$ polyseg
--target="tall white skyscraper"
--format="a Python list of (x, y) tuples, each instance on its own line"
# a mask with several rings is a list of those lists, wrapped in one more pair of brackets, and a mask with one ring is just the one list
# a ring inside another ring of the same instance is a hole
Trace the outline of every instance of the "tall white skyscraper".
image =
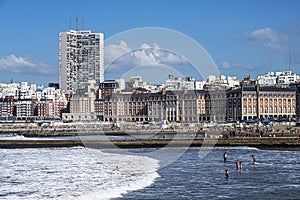
[(89, 80), (95, 80), (97, 84), (104, 81), (104, 33), (93, 33), (89, 30), (70, 30), (67, 32), (60, 32), (59, 37), (59, 54), (60, 58), (59, 62), (60, 66), (60, 88), (70, 92), (73, 94), (80, 95), (84, 94), (87, 90)]

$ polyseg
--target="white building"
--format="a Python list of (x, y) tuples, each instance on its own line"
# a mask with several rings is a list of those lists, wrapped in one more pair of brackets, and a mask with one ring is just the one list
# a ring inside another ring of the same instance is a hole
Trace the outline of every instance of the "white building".
[(229, 87), (236, 87), (240, 85), (240, 81), (238, 80), (236, 76), (227, 76), (227, 82)]
[(206, 87), (219, 88), (230, 88), (239, 86), (240, 84), (239, 80), (234, 76), (229, 76), (221, 75), (218, 77), (217, 77), (213, 75), (209, 75), (207, 79), (206, 86)]
[(260, 76), (258, 76), (258, 84), (261, 85), (276, 85), (277, 81), (277, 76), (273, 73), (275, 72), (268, 72), (267, 74)]
[(204, 84), (205, 86), (206, 81), (195, 81), (195, 90), (203, 90)]
[(126, 86), (125, 83), (125, 79), (122, 78), (114, 80), (116, 81), (117, 85), (116, 91), (120, 91), (124, 90)]
[(142, 87), (144, 82), (143, 83), (142, 76), (133, 76), (129, 78), (126, 82), (126, 88), (132, 89)]
[(260, 76), (258, 76), (257, 81), (258, 79), (258, 84), (263, 85), (277, 85), (275, 84), (282, 85), (287, 85), (299, 81), (300, 77), (296, 74), (289, 70), (285, 70), (287, 71), (279, 72), (268, 72), (267, 74)]
[(190, 90), (194, 90), (196, 86), (195, 83), (195, 79), (192, 77), (180, 78), (182, 77), (174, 77), (173, 75), (169, 75), (167, 80), (165, 82), (165, 86), (167, 90), (183, 90), (184, 88)]
[(104, 33), (93, 33), (89, 30), (70, 30), (67, 32), (61, 32), (59, 35), (59, 49), (60, 53), (59, 54), (60, 58), (59, 62), (60, 66), (60, 88), (67, 91), (72, 93), (81, 95), (87, 91), (88, 83), (89, 80), (95, 80), (97, 84), (104, 81)]
[(288, 70), (281, 72), (277, 77), (277, 83), (280, 84), (286, 85), (289, 84), (297, 82), (298, 79), (299, 81), (299, 76), (292, 72), (293, 71)]

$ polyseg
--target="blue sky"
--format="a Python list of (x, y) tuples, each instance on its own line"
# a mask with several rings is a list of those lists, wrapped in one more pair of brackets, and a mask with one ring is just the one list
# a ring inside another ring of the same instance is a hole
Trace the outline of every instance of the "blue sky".
[(196, 0), (112, 0), (102, 1), (50, 0), (46, 1), (34, 0), (21, 1), (17, 0), (0, 0), (0, 25), (1, 29), (0, 46), (0, 82), (7, 83), (12, 79), (16, 82), (25, 81), (47, 85), (48, 82), (58, 82), (59, 78), (58, 71), (59, 67), (58, 38), (59, 31), (68, 31), (71, 15), (74, 29), (76, 9), (79, 20), (79, 28), (82, 27), (82, 17), (84, 17), (84, 29), (90, 29), (94, 32), (103, 32), (106, 38), (123, 31), (135, 28), (146, 27), (161, 27), (178, 31), (192, 38), (204, 47), (216, 64), (223, 75), (235, 75), (241, 79), (245, 74), (249, 74), (253, 77), (271, 71), (277, 71), (289, 68), (288, 59), (290, 49), (292, 65), (290, 69), (300, 75), (300, 52), (300, 1), (296, 0), (223, 0), (210, 0), (206, 1)]

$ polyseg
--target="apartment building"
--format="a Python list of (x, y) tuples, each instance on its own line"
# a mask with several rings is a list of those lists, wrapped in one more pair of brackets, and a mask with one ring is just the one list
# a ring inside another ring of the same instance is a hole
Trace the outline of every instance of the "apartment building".
[(60, 88), (73, 94), (81, 95), (85, 93), (87, 89), (89, 80), (95, 80), (97, 84), (98, 84), (104, 81), (104, 33), (93, 33), (89, 30), (70, 30), (66, 32), (61, 32), (59, 35), (59, 53), (60, 61), (59, 59), (60, 71)]

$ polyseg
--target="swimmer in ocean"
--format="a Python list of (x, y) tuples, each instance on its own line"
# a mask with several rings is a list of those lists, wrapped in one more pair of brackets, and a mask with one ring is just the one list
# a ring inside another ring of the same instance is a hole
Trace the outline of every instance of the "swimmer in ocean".
[(224, 152), (223, 156), (224, 160), (224, 163), (226, 163), (227, 159), (227, 152)]
[(227, 170), (225, 170), (225, 174), (226, 178), (229, 178), (229, 171)]
[(256, 158), (253, 154), (252, 157), (253, 161), (253, 165), (257, 164), (256, 163)]
[(120, 171), (120, 167), (119, 166), (115, 166), (117, 167), (113, 170), (116, 171)]
[(236, 160), (236, 168), (238, 171), (239, 168), (239, 164), (240, 166), (239, 160)]

